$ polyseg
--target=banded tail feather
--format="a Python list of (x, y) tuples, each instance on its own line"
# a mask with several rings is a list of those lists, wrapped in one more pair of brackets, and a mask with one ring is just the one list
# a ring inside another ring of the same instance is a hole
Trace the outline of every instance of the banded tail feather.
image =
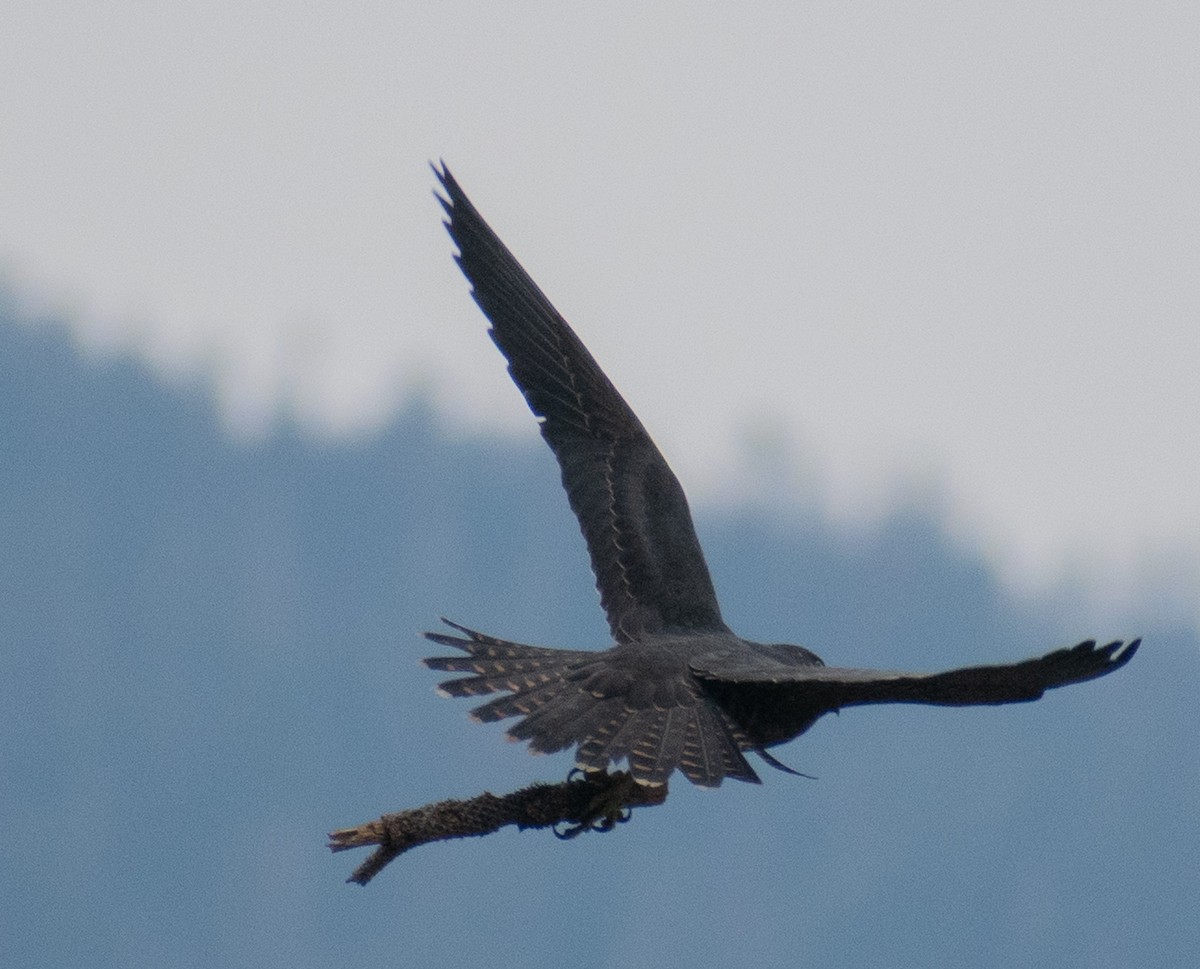
[(481, 723), (521, 717), (507, 732), (510, 739), (527, 742), (534, 753), (554, 753), (576, 746), (576, 767), (594, 773), (625, 760), (632, 775), (642, 784), (662, 785), (677, 768), (699, 786), (719, 786), (725, 776), (756, 783), (760, 780), (741, 751), (755, 747), (737, 726), (698, 689), (674, 692), (668, 700), (641, 693), (639, 684), (608, 675), (601, 653), (534, 646), (499, 639), (445, 619), (441, 620), (462, 635), (426, 631), (427, 640), (463, 651), (466, 655), (424, 658), (424, 666), (438, 671), (468, 674), (439, 683), (438, 692), (448, 697), (472, 697), (504, 693), (472, 709), (470, 717)]

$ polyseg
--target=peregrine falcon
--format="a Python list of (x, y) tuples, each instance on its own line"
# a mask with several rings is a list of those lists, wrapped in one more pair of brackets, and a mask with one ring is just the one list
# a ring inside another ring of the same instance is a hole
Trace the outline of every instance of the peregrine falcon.
[(474, 709), (472, 718), (487, 723), (520, 716), (508, 735), (545, 754), (575, 748), (576, 767), (594, 773), (625, 760), (633, 779), (644, 785), (663, 785), (677, 768), (697, 786), (719, 786), (725, 777), (756, 783), (760, 780), (745, 756), (749, 751), (786, 770), (766, 749), (796, 738), (824, 714), (861, 704), (912, 703), (953, 706), (1013, 703), (1038, 699), (1046, 690), (1103, 676), (1123, 666), (1136, 653), (1140, 640), (1099, 645), (1092, 639), (1017, 663), (962, 668), (930, 674), (826, 666), (819, 656), (801, 646), (752, 642), (739, 637), (725, 625), (681, 485), (646, 430), (575, 333), (477, 211), (445, 165), (434, 169), (445, 195), (436, 195), (447, 215), (446, 228), (459, 251), (456, 260), (491, 326), (489, 331), (560, 466), (562, 483), (584, 537), (614, 645), (603, 651), (554, 649), (503, 640), (445, 621), (458, 635), (430, 632), (427, 639), (465, 654), (425, 659), (430, 669), (465, 675), (442, 682), (439, 691), (454, 698), (500, 694)]

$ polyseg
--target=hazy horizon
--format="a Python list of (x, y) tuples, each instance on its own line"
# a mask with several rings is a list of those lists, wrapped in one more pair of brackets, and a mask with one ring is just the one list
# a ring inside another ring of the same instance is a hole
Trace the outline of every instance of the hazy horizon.
[[(1055, 575), (1014, 578), (994, 556), (983, 535), (962, 529), (946, 496), (946, 482), (927, 471), (902, 471), (882, 487), (878, 500), (852, 514), (828, 501), (829, 477), (817, 454), (797, 450), (781, 431), (778, 419), (765, 414), (757, 425), (741, 427), (733, 443), (733, 459), (723, 468), (721, 486), (694, 488), (682, 481), (692, 503), (699, 510), (727, 514), (755, 513), (786, 527), (793, 522), (824, 518), (848, 536), (875, 531), (892, 516), (914, 512), (936, 521), (966, 554), (983, 556), (1012, 597), (1032, 613), (1076, 609), (1078, 617), (1093, 616), (1133, 634), (1146, 623), (1181, 621), (1195, 629), (1200, 621), (1200, 604), (1192, 596), (1193, 563), (1184, 544), (1170, 553), (1147, 554), (1129, 563), (1118, 575), (1101, 576), (1078, 560), (1063, 564)], [(230, 437), (249, 446), (268, 440), (284, 426), (308, 438), (315, 445), (373, 441), (388, 427), (415, 408), (431, 417), (447, 435), (525, 450), (542, 448), (532, 417), (516, 429), (467, 419), (445, 407), (432, 386), (418, 381), (377, 423), (335, 431), (315, 425), (305, 414), (302, 402), (284, 400), (265, 422), (250, 429), (230, 423), (219, 406), (221, 373), (214, 364), (182, 372), (156, 361), (143, 345), (88, 346), (86, 334), (76, 319), (42, 309), (42, 315), (24, 321), (35, 329), (61, 327), (84, 355), (99, 365), (123, 359), (133, 360), (155, 373), (165, 389), (195, 393), (213, 402)], [(0, 298), (28, 313), (37, 303), (24, 298), (0, 277)]]

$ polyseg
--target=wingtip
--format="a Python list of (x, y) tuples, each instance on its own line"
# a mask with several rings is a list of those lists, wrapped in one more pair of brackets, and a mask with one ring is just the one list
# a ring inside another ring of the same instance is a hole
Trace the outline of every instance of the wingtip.
[(1103, 664), (1098, 670), (1096, 675), (1102, 675), (1112, 672), (1128, 663), (1137, 652), (1142, 642), (1141, 637), (1137, 637), (1131, 640), (1113, 640), (1100, 645), (1097, 640), (1088, 640), (1080, 644), (1074, 649), (1083, 651), (1090, 656), (1098, 657)]
[(428, 164), (438, 181), (438, 185), (432, 190), (432, 194), (444, 211), (448, 218), (443, 223), (449, 231), (455, 214), (455, 201), (457, 196), (461, 195), (461, 190), (453, 176), (443, 160), (439, 159), (436, 163), (432, 161)]
[(1110, 644), (1113, 648), (1110, 654), (1110, 661), (1115, 665), (1124, 665), (1137, 653), (1142, 641), (1141, 637), (1137, 637), (1125, 643), (1120, 641)]

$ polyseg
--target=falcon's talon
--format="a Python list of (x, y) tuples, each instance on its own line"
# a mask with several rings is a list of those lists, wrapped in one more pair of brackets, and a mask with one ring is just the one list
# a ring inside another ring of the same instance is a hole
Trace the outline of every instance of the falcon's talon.
[(585, 831), (595, 831), (601, 833), (612, 830), (620, 822), (627, 818), (595, 818), (588, 821), (581, 821), (577, 824), (564, 825), (561, 832), (557, 824), (551, 827), (555, 837), (562, 841), (568, 841), (581, 835)]
[[(630, 785), (636, 783), (629, 774), (610, 775), (603, 771), (586, 771), (575, 766), (568, 774), (567, 782), (576, 784), (603, 785), (599, 791), (589, 802), (580, 819), (573, 823), (564, 825), (560, 831), (559, 823), (551, 827), (555, 836), (561, 840), (570, 840), (587, 831), (602, 833), (612, 831), (617, 824), (627, 823), (632, 817), (632, 809), (626, 805), (625, 799), (630, 790)], [(575, 775), (582, 775), (578, 780)]]
[[(612, 831), (616, 825), (628, 822), (632, 816), (632, 809), (624, 807), (619, 815), (601, 815), (570, 824), (557, 823), (551, 827), (555, 837), (561, 840), (571, 840), (588, 831), (599, 833), (604, 833)], [(563, 824), (562, 831), (559, 824)]]
[(554, 836), (560, 840), (571, 840), (588, 829), (588, 826), (583, 824), (573, 824), (564, 826), (560, 831), (560, 823), (553, 824), (552, 829)]

